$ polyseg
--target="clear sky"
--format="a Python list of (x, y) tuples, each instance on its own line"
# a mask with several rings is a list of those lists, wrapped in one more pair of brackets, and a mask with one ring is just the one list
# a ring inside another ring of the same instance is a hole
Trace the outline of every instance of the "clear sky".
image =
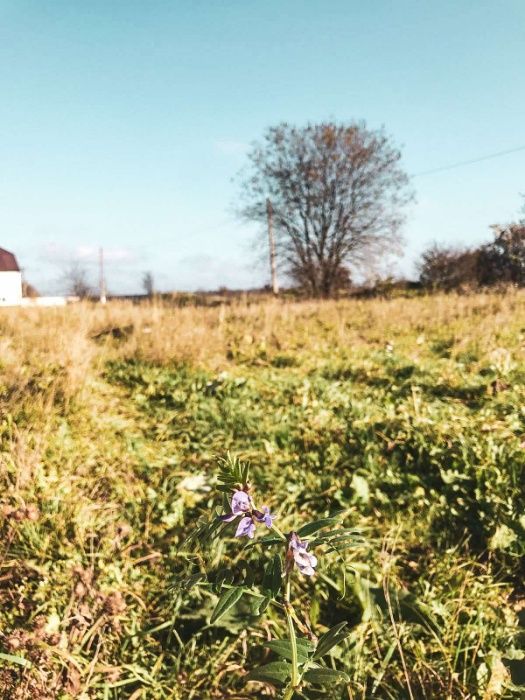
[[(232, 178), (242, 165), (247, 147), (270, 124), (283, 120), (299, 124), (330, 118), (337, 120), (365, 119), (370, 127), (384, 126), (403, 150), (406, 171), (414, 173), (525, 145), (525, 2), (521, 0), (395, 0), (221, 0), (0, 0), (0, 246), (15, 251), (28, 279), (43, 293), (61, 292), (60, 278), (69, 259), (80, 256), (95, 275), (95, 253), (100, 244), (106, 248), (108, 288), (115, 292), (140, 291), (142, 272), (152, 270), (159, 290), (251, 286), (267, 281), (267, 271), (254, 265), (253, 230), (231, 216), (237, 190)], [(503, 157), (414, 179), (417, 196), (404, 231), (407, 245), (400, 271), (411, 273), (415, 257), (431, 240), (470, 245), (490, 238), (489, 225), (518, 218), (525, 189), (525, 150)]]

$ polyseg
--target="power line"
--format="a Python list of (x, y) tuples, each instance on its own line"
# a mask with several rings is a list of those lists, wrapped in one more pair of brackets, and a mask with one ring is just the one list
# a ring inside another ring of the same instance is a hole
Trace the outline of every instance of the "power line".
[(452, 164), (431, 169), (413, 174), (412, 177), (418, 177), (446, 171), (465, 166), (496, 158), (525, 150), (525, 145), (519, 147), (498, 152), (473, 159), (462, 161)]
[[(185, 240), (186, 239), (203, 234), (219, 231), (227, 227), (230, 228), (237, 227), (241, 224), (231, 219), (223, 219), (216, 223), (197, 228), (184, 235)], [(154, 245), (164, 245), (170, 243), (179, 246), (181, 241), (177, 239), (175, 234), (170, 234), (161, 238), (155, 238), (150, 243), (133, 246), (134, 250), (150, 249)]]

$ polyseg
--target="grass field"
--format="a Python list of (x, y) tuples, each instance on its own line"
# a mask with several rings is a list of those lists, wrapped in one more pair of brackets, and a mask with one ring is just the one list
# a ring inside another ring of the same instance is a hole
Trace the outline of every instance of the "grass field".
[(161, 699), (252, 698), (279, 697), (271, 686), (242, 679), (253, 666), (272, 658), (260, 642), (284, 634), (281, 619), (269, 610), (262, 618), (241, 603), (213, 626), (207, 623), (218, 597), (203, 586), (179, 589), (174, 584), (182, 575), (219, 561), (250, 557), (234, 538), (223, 539), (206, 555), (183, 544), (199, 515), (212, 511), (217, 461), (229, 452), (251, 463), (254, 484), (278, 516), (281, 529), (291, 529), (297, 520), (343, 512), (345, 523), (360, 530), (364, 542), (349, 551), (344, 562), (330, 556), (320, 559), (316, 577), (298, 579), (298, 606), (310, 604), (310, 621), (318, 633), (345, 619), (353, 633), (331, 656), (332, 667), (345, 669), (352, 681), (329, 690), (307, 690), (306, 698), (478, 698), (525, 698), (525, 594), (523, 585), (525, 529), (525, 293), (503, 295), (441, 296), (407, 299), (284, 304), (274, 301), (207, 308), (111, 305), (1, 311), (0, 317), (1, 487), (0, 594), (0, 696), (4, 698)]

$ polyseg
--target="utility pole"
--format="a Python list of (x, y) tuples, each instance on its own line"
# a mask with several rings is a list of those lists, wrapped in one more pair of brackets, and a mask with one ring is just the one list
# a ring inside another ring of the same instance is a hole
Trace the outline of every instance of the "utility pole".
[(275, 243), (273, 231), (273, 210), (271, 202), (269, 198), (267, 198), (266, 203), (268, 228), (269, 246), (270, 259), (271, 277), (272, 291), (274, 295), (279, 295), (279, 288), (276, 270), (276, 258)]
[(100, 282), (99, 280), (100, 288), (100, 303), (105, 304), (107, 299), (106, 298), (106, 286), (104, 272), (104, 260), (103, 249), (101, 246), (99, 249), (99, 260)]

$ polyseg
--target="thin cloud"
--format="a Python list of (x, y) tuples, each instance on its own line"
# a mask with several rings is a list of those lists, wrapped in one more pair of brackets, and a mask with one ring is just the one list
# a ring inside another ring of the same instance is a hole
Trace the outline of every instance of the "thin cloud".
[(249, 288), (263, 284), (265, 280), (263, 275), (254, 275), (253, 268), (241, 260), (234, 257), (218, 257), (205, 254), (195, 254), (180, 259), (172, 269), (172, 281), (171, 288), (192, 291), (200, 289), (216, 289), (222, 285), (232, 289)]
[(245, 142), (236, 140), (227, 140), (218, 140), (214, 142), (214, 147), (215, 151), (222, 155), (231, 156), (244, 156), (249, 148), (249, 144)]
[[(103, 247), (104, 260), (111, 262), (135, 262), (137, 259), (137, 255), (131, 248), (123, 247)], [(100, 247), (92, 246), (78, 246), (75, 250), (74, 257), (82, 260), (91, 261), (98, 260), (100, 253)]]
[[(61, 264), (76, 261), (88, 263), (98, 262), (100, 246), (86, 245), (69, 246), (53, 242), (47, 242), (41, 246), (38, 257), (43, 261)], [(131, 247), (104, 247), (104, 259), (108, 262), (131, 263), (135, 262), (138, 258), (136, 253)]]

